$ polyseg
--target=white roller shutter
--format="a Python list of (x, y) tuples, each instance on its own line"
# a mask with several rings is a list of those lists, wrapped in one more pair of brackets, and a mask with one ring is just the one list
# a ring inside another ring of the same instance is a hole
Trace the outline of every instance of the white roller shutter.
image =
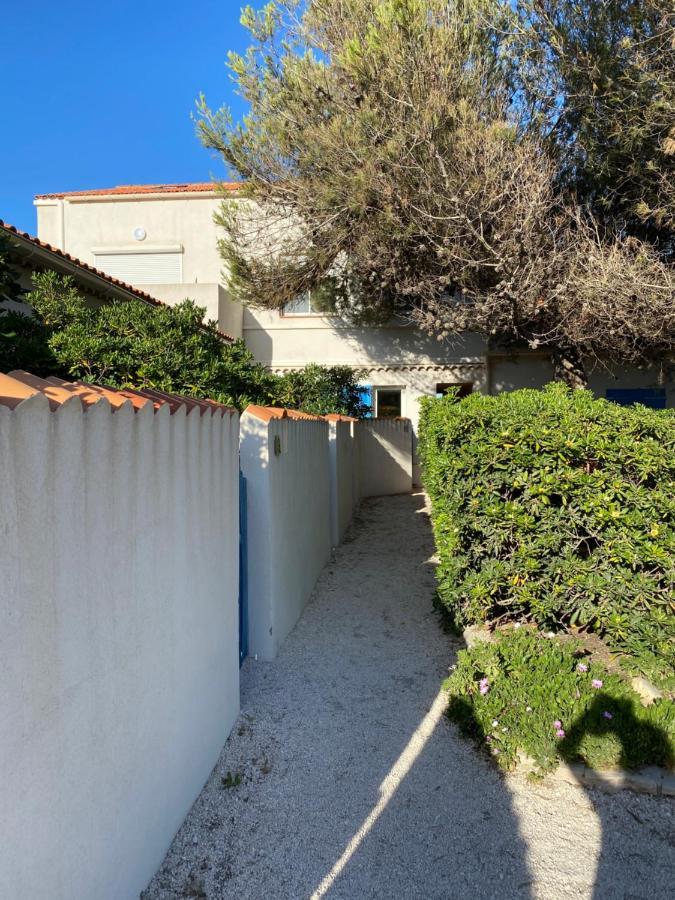
[(141, 253), (99, 253), (95, 255), (96, 267), (108, 274), (120, 280), (133, 285), (152, 284), (170, 284), (182, 282), (182, 269), (181, 260), (183, 255), (179, 252), (155, 252)]

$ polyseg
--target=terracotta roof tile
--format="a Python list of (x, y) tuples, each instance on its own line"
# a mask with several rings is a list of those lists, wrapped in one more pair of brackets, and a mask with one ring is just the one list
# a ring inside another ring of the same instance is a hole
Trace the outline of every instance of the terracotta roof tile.
[(237, 411), (215, 401), (192, 398), (146, 389), (140, 391), (133, 389), (120, 390), (113, 388), (79, 382), (68, 382), (53, 376), (43, 379), (24, 371), (17, 370), (6, 374), (0, 373), (0, 405), (14, 409), (23, 401), (39, 393), (47, 398), (53, 411), (74, 396), (78, 396), (86, 408), (106, 398), (114, 411), (129, 402), (136, 411), (152, 403), (155, 410), (168, 405), (172, 414), (183, 406), (189, 411), (198, 407), (203, 415), (207, 410), (213, 415), (218, 411), (222, 416), (227, 412), (231, 414)]
[(227, 182), (225, 183), (202, 182), (198, 183), (164, 184), (120, 185), (111, 188), (79, 190), (75, 191), (38, 194), (34, 199), (60, 199), (74, 197), (122, 196), (127, 195), (189, 193), (214, 193), (219, 190), (234, 191), (241, 186), (237, 183)]
[(357, 418), (343, 415), (339, 414), (326, 414), (323, 418), (328, 421), (341, 422), (358, 422), (361, 421)]
[(273, 419), (287, 418), (285, 409), (266, 407), (255, 404), (251, 404), (246, 407), (245, 412), (263, 421), (267, 422)]
[[(42, 249), (54, 254), (67, 261), (130, 293), (142, 301), (158, 307), (165, 307), (169, 305), (147, 293), (106, 273), (67, 253), (27, 233), (22, 231), (0, 219), (0, 229), (25, 241), (29, 242)], [(219, 336), (224, 340), (231, 342), (235, 340), (231, 335), (218, 331)]]
[(289, 418), (295, 420), (305, 420), (324, 421), (323, 417), (296, 410), (272, 407), (265, 407), (258, 405), (252, 404), (246, 407), (245, 412), (256, 417), (263, 421), (268, 421), (275, 419)]

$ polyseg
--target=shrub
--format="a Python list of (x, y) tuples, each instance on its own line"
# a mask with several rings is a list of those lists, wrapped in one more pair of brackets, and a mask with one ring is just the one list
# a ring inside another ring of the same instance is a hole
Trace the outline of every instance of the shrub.
[(357, 380), (366, 375), (365, 371), (355, 370), (348, 366), (325, 367), (310, 363), (303, 369), (287, 373), (280, 377), (276, 389), (279, 405), (300, 409), (316, 415), (335, 413), (361, 418), (369, 412), (370, 408), (363, 400), (363, 391)]
[(42, 376), (55, 375), (119, 387), (147, 387), (197, 397), (208, 397), (242, 409), (249, 403), (290, 406), (321, 414), (331, 412), (361, 415), (365, 411), (360, 402), (355, 372), (348, 367), (307, 366), (307, 370), (279, 378), (257, 362), (242, 341), (224, 342), (219, 336), (214, 323), (202, 324), (205, 311), (188, 299), (174, 306), (154, 307), (139, 301), (111, 302), (95, 307), (87, 304), (71, 280), (50, 272), (33, 274), (34, 290), (23, 298), (34, 310), (35, 316), (7, 313), (0, 315), (0, 370), (25, 369)]
[(432, 517), (439, 558), (439, 596), (460, 625), (488, 620), (528, 619), (550, 628), (574, 626), (599, 632), (613, 648), (631, 654), (644, 670), (672, 671), (675, 654), (675, 413), (637, 406), (626, 408), (595, 398), (587, 391), (572, 392), (560, 385), (550, 385), (544, 391), (524, 390), (492, 397), (473, 395), (458, 403), (451, 398), (423, 401), (420, 444), (424, 482), (432, 502)]
[(581, 760), (593, 768), (621, 767), (634, 768), (650, 764), (672, 766), (675, 758), (675, 707), (669, 700), (660, 700), (648, 707), (642, 706), (638, 696), (620, 676), (607, 673), (602, 666), (587, 659), (576, 643), (563, 643), (524, 628), (503, 633), (495, 643), (479, 643), (473, 649), (459, 651), (457, 668), (446, 682), (450, 697), (448, 716), (504, 769), (512, 768), (521, 752), (531, 758), (544, 770), (555, 768), (561, 758), (568, 761)]

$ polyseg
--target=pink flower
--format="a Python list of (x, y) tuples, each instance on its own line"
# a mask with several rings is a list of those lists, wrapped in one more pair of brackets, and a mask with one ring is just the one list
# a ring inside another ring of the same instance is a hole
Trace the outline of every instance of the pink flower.
[(562, 728), (562, 724), (560, 720), (556, 720), (553, 724), (554, 728), (558, 729)]
[(592, 687), (595, 689), (599, 689), (603, 687), (603, 681), (599, 679), (593, 679), (592, 682)]
[(560, 738), (564, 738), (565, 736), (565, 732), (562, 728), (558, 728), (556, 731), (556, 736)]
[(481, 695), (486, 695), (490, 689), (488, 677), (485, 677), (480, 680), (479, 685), (479, 690)]
[(588, 670), (588, 665), (584, 663), (578, 663), (577, 667), (577, 671), (582, 672), (587, 672)]
[(613, 718), (613, 714), (612, 713), (608, 711), (604, 711), (603, 713), (603, 717), (606, 719), (610, 720)]

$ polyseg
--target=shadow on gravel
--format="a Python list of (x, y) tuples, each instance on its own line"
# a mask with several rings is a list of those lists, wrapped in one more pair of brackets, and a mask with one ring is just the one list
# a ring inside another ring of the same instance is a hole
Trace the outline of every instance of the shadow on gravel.
[(211, 777), (144, 896), (149, 900), (181, 898), (304, 898), (413, 900), (474, 900), (530, 897), (532, 880), (510, 794), (499, 773), (458, 736), (444, 715), (446, 702), (439, 690), (459, 643), (443, 632), (431, 604), (435, 589), (432, 536), (422, 494), (378, 499), (364, 503), (354, 528), (320, 578), (315, 594), (274, 663), (245, 662), (242, 672), (242, 714)]
[[(654, 725), (638, 721), (635, 717), (630, 703), (625, 700), (606, 698), (600, 693), (586, 713), (573, 723), (560, 745), (565, 757), (571, 761), (578, 760), (583, 761), (582, 742), (588, 738), (613, 735), (620, 745), (619, 767), (627, 770), (635, 768), (642, 756), (640, 751), (647, 751), (650, 757), (663, 762), (672, 761), (668, 737), (664, 730)], [(617, 834), (616, 820), (610, 804), (594, 804), (594, 790), (580, 779), (578, 784), (587, 794), (601, 823), (602, 845), (598, 858), (593, 896), (594, 900), (609, 900), (615, 896), (614, 889), (607, 886), (615, 883), (617, 867), (625, 864), (623, 857), (625, 852), (621, 835)], [(656, 897), (655, 893), (650, 892), (639, 869), (633, 868), (624, 879), (622, 886), (625, 898)], [(660, 855), (658, 846), (659, 834), (653, 834), (653, 850), (657, 859)], [(671, 847), (664, 842), (664, 862)], [(626, 733), (632, 736), (629, 744), (625, 737)], [(621, 721), (623, 728), (617, 727)]]

